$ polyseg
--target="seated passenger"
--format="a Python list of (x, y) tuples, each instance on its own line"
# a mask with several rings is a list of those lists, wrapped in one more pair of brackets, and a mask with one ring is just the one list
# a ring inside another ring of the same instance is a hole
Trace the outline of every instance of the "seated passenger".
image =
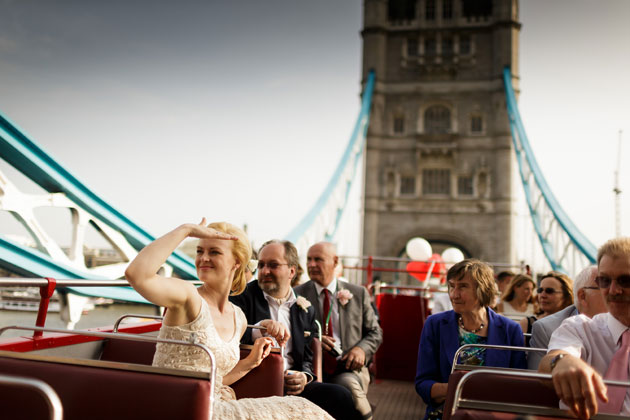
[(596, 281), (609, 312), (595, 315), (592, 319), (584, 315), (579, 315), (566, 319), (552, 335), (549, 345), (549, 353), (540, 362), (539, 371), (552, 374), (554, 387), (558, 396), (574, 414), (583, 419), (587, 419), (599, 412), (604, 413), (620, 414), (626, 416), (630, 416), (630, 395), (628, 387), (606, 387), (601, 378), (627, 382), (629, 378), (630, 328), (630, 238), (616, 238), (605, 243), (597, 252), (598, 274)]
[(573, 293), (572, 280), (565, 274), (553, 271), (551, 271), (544, 275), (541, 281), (540, 286), (537, 290), (539, 306), (539, 311), (534, 315), (521, 320), (520, 323), (522, 330), (527, 333), (531, 333), (533, 323), (548, 316), (564, 309), (573, 304)]
[(497, 306), (497, 312), (510, 319), (518, 321), (529, 316), (533, 316), (537, 311), (537, 306), (536, 299), (534, 295), (535, 284), (531, 277), (525, 274), (519, 274), (514, 276), (501, 296), (501, 301)]
[[(440, 410), (447, 393), (447, 384), (455, 353), (463, 344), (486, 344), (520, 346), (524, 344), (522, 330), (516, 322), (497, 314), (489, 308), (494, 298), (496, 291), (493, 271), (487, 264), (475, 259), (467, 259), (451, 267), (446, 275), (453, 310), (429, 316), (423, 328), (418, 353), (417, 371), (415, 381), (416, 390), (427, 405), (425, 420), (431, 412)], [(459, 363), (464, 364), (526, 369), (526, 361), (524, 352), (518, 352), (478, 348), (471, 348), (460, 355)]]
[[(242, 309), (249, 323), (269, 328), (273, 325), (269, 320), (280, 322), (291, 334), (284, 349), (283, 354), (285, 369), (285, 393), (289, 395), (298, 395), (307, 399), (324, 409), (335, 418), (341, 420), (352, 419), (357, 415), (350, 391), (340, 385), (324, 383), (314, 381), (315, 377), (311, 344), (318, 331), (315, 321), (315, 309), (304, 297), (296, 296), (291, 287), (292, 280), (296, 275), (299, 259), (297, 249), (290, 241), (271, 240), (261, 246), (258, 259), (258, 280), (249, 283), (242, 294), (230, 297), (231, 301)], [(266, 334), (262, 334), (260, 329), (248, 329), (241, 339), (243, 344), (253, 344), (254, 340)]]
[[(574, 290), (574, 304), (552, 315), (533, 323), (530, 344), (531, 348), (540, 348), (547, 349), (551, 335), (566, 318), (579, 314), (583, 314), (591, 318), (596, 314), (606, 312), (607, 310), (598, 287), (595, 282), (597, 274), (597, 266), (589, 266), (583, 270), (576, 276), (573, 288)], [(527, 357), (529, 369), (536, 370), (544, 354), (536, 352), (530, 352)]]
[[(152, 303), (168, 308), (159, 333), (160, 338), (190, 341), (194, 339), (208, 347), (216, 357), (216, 378), (214, 412), (213, 419), (233, 419), (238, 420), (333, 419), (324, 410), (307, 400), (298, 396), (236, 399), (234, 392), (229, 386), (258, 366), (270, 351), (272, 338), (262, 337), (254, 342), (253, 349), (246, 358), (239, 360), (239, 342), (246, 329), (247, 321), (242, 311), (228, 300), (228, 295), (241, 293), (246, 287), (245, 273), (251, 252), (249, 240), (242, 230), (228, 223), (214, 223), (206, 226), (205, 217), (200, 224), (184, 224), (154, 241), (143, 249), (130, 264), (125, 273), (126, 278), (136, 291)], [(210, 359), (197, 347), (157, 343), (153, 366), (208, 372), (211, 367)], [(188, 237), (199, 239), (195, 264), (198, 276), (203, 284), (198, 288), (190, 282), (181, 279), (164, 277), (156, 273), (179, 244)], [(274, 337), (284, 346), (288, 337), (288, 333)]]

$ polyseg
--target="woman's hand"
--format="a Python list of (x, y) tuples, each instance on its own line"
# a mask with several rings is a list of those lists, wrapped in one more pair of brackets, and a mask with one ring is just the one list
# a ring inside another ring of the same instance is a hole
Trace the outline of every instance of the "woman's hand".
[(213, 239), (234, 240), (238, 240), (238, 237), (227, 233), (220, 232), (212, 228), (207, 227), (207, 222), (205, 216), (198, 225), (193, 223), (184, 225), (188, 230), (188, 237), (192, 237), (202, 239)]
[(266, 327), (266, 334), (274, 338), (277, 342), (279, 346), (284, 346), (288, 341), (291, 335), (285, 325), (276, 321), (270, 320), (264, 320), (260, 322), (260, 326)]
[(271, 337), (261, 337), (256, 340), (250, 353), (245, 359), (248, 363), (250, 367), (250, 370), (260, 365), (265, 358), (269, 355), (273, 344)]

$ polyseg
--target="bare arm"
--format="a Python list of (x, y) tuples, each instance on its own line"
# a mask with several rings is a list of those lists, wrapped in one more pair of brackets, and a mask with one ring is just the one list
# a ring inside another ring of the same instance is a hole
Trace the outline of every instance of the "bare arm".
[(187, 237), (208, 238), (233, 239), (234, 237), (216, 231), (205, 226), (205, 217), (200, 224), (185, 224), (180, 226), (163, 236), (157, 239), (143, 249), (130, 264), (125, 272), (125, 276), (132, 287), (148, 300), (157, 305), (173, 309), (179, 312), (183, 308), (192, 313), (186, 313), (186, 317), (192, 319), (197, 314), (199, 307), (191, 308), (198, 304), (196, 300), (194, 305), (190, 305), (191, 299), (197, 293), (194, 286), (190, 283), (182, 280), (164, 277), (156, 274), (162, 265), (181, 242)]
[(255, 340), (252, 350), (247, 357), (239, 361), (232, 371), (231, 371), (223, 377), (223, 385), (230, 385), (240, 379), (256, 367), (259, 366), (263, 359), (269, 355), (272, 345), (272, 340), (268, 337), (262, 337)]
[[(597, 396), (604, 401), (608, 400), (606, 393), (606, 388), (601, 377), (594, 369), (581, 359), (560, 350), (554, 350), (544, 357), (539, 364), (539, 372), (544, 373), (551, 373), (554, 388), (558, 396), (570, 409), (575, 415), (582, 419), (587, 419), (597, 413)], [(560, 354), (564, 354), (563, 358), (557, 361), (555, 366), (552, 371), (551, 363), (555, 356)]]

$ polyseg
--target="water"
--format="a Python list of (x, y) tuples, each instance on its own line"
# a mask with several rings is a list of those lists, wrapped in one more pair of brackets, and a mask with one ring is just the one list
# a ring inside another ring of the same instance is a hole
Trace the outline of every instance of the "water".
[[(155, 315), (158, 313), (156, 307), (152, 305), (138, 304), (115, 303), (115, 304), (104, 306), (98, 306), (94, 309), (83, 315), (75, 327), (75, 329), (83, 329), (107, 326), (112, 326), (119, 317), (124, 314), (144, 314)], [(0, 310), (0, 327), (11, 325), (30, 326), (35, 326), (37, 312), (23, 311)], [(45, 326), (52, 328), (66, 328), (65, 322), (61, 320), (59, 313), (48, 313)], [(28, 332), (16, 330), (8, 330), (2, 334), (0, 338), (30, 335)]]

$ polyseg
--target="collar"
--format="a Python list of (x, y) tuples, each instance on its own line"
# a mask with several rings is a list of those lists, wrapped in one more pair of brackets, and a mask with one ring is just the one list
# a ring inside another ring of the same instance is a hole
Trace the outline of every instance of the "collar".
[(618, 344), (622, 334), (629, 328), (623, 324), (608, 312), (607, 311), (606, 316), (607, 316), (606, 323), (615, 343)]
[(290, 287), (288, 295), (283, 298), (276, 298), (270, 295), (263, 291), (263, 295), (264, 297), (270, 305), (274, 305), (279, 307), (285, 304), (289, 304), (290, 307), (296, 301), (296, 297), (292, 289)]
[[(337, 289), (337, 278), (334, 278), (326, 288), (326, 290), (327, 288), (333, 297), (334, 297)], [(314, 282), (317, 293), (317, 297), (318, 295), (319, 297), (324, 289), (319, 283), (315, 282)]]

